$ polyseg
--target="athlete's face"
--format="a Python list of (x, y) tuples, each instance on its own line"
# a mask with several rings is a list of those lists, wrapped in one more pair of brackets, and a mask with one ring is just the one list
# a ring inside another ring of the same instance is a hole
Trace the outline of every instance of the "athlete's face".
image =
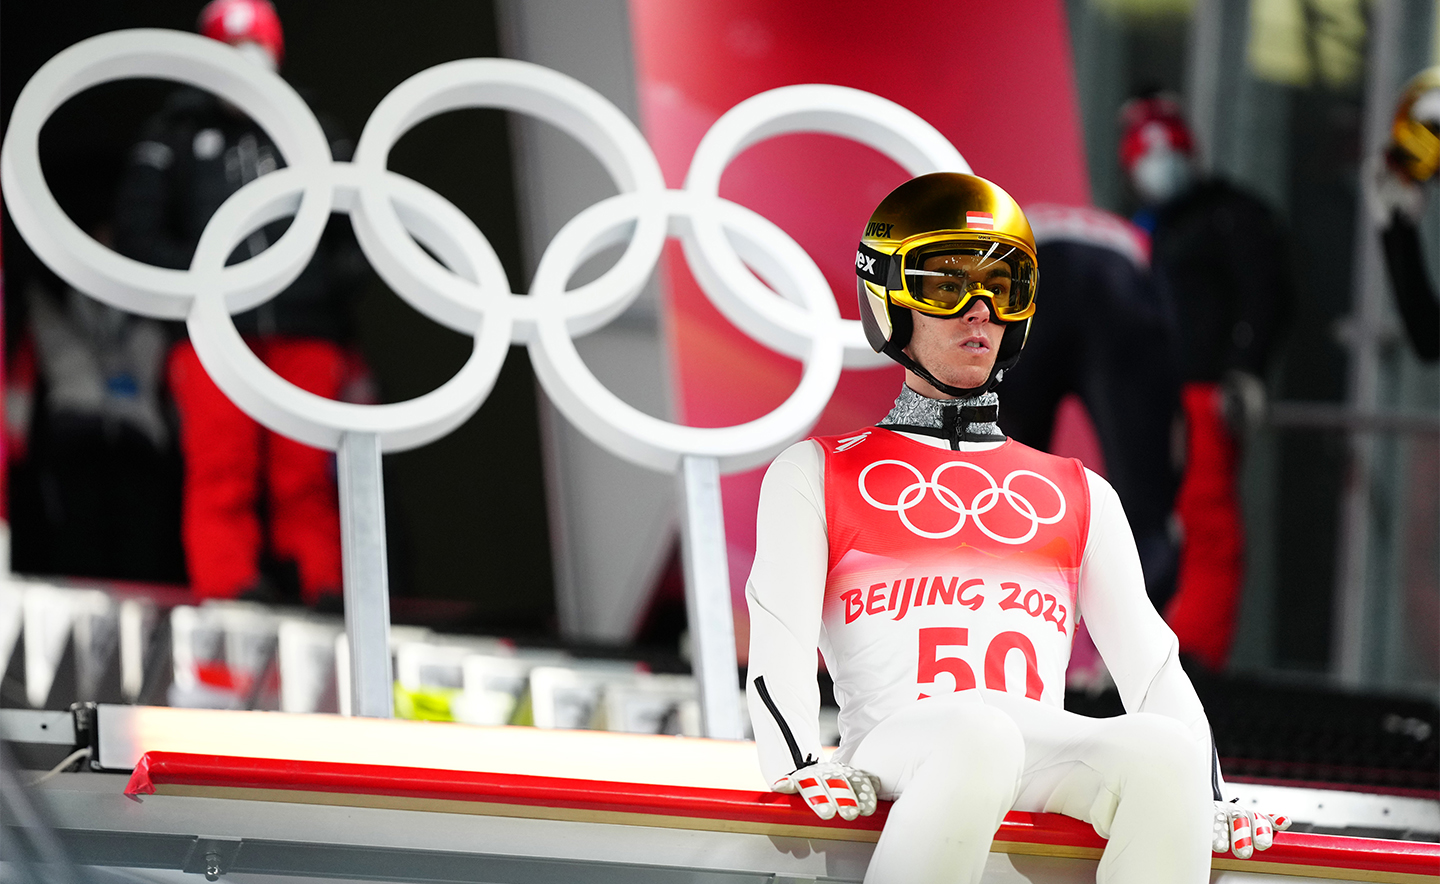
[[(941, 382), (958, 388), (973, 388), (983, 385), (988, 378), (996, 360), (1005, 325), (994, 320), (987, 301), (976, 297), (960, 316), (938, 317), (912, 310), (914, 331), (905, 352), (927, 369)], [(979, 260), (976, 256), (944, 255), (926, 259), (922, 269), (946, 271), (975, 278), (989, 286), (1009, 284), (1008, 267), (1004, 279), (986, 279), (986, 268), (971, 266)], [(952, 399), (907, 369), (906, 384), (928, 398)], [(933, 280), (945, 285), (946, 277), (924, 277), (927, 283)], [(965, 282), (957, 278), (954, 284), (964, 287)]]

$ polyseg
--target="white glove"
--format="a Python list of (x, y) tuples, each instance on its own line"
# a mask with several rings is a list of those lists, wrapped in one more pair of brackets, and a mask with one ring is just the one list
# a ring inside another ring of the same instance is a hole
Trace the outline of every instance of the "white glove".
[(1372, 220), (1378, 229), (1386, 229), (1391, 225), (1394, 212), (1398, 211), (1411, 222), (1417, 222), (1424, 210), (1425, 196), (1420, 186), (1395, 172), (1381, 155), (1376, 154), (1367, 158), (1362, 167), (1362, 187), (1364, 200)]
[(879, 778), (841, 763), (821, 762), (808, 765), (782, 777), (772, 784), (772, 791), (789, 794), (799, 793), (814, 812), (823, 820), (830, 820), (838, 812), (842, 819), (850, 821), (862, 815), (868, 816), (876, 812)]
[(1274, 832), (1288, 829), (1291, 823), (1288, 817), (1240, 808), (1239, 804), (1215, 801), (1212, 834), (1212, 852), (1219, 853), (1231, 852), (1238, 859), (1249, 859), (1255, 850), (1267, 850), (1273, 845)]
[(1233, 369), (1226, 372), (1222, 380), (1222, 396), (1221, 405), (1222, 413), (1233, 434), (1243, 439), (1252, 436), (1262, 424), (1267, 407), (1267, 392), (1263, 381), (1253, 374), (1239, 369)]

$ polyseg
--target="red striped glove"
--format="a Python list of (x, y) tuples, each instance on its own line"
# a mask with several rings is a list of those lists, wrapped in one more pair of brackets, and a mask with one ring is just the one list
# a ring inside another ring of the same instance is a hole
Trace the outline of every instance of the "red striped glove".
[(838, 813), (843, 820), (850, 821), (862, 815), (868, 816), (876, 812), (879, 778), (844, 764), (831, 762), (821, 762), (808, 765), (782, 777), (772, 784), (773, 791), (789, 794), (799, 793), (811, 809), (823, 820), (829, 820)]
[(1275, 832), (1289, 828), (1291, 822), (1286, 816), (1241, 808), (1238, 804), (1215, 801), (1212, 836), (1212, 851), (1216, 853), (1231, 852), (1237, 859), (1249, 859), (1255, 850), (1266, 850), (1272, 846)]

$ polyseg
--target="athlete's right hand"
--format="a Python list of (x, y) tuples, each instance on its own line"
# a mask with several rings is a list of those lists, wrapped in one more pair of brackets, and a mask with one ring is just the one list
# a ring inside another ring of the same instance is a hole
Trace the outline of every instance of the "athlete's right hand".
[(789, 794), (799, 793), (811, 809), (823, 820), (829, 820), (838, 813), (846, 821), (873, 814), (877, 806), (878, 777), (841, 763), (821, 762), (804, 766), (772, 783), (773, 791)]

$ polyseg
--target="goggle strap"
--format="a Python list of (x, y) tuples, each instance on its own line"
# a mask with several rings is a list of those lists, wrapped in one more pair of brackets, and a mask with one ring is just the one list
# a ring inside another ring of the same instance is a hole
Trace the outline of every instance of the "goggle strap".
[(898, 290), (903, 288), (900, 264), (891, 256), (872, 248), (862, 242), (858, 245), (855, 261), (857, 275), (862, 279), (889, 290)]

